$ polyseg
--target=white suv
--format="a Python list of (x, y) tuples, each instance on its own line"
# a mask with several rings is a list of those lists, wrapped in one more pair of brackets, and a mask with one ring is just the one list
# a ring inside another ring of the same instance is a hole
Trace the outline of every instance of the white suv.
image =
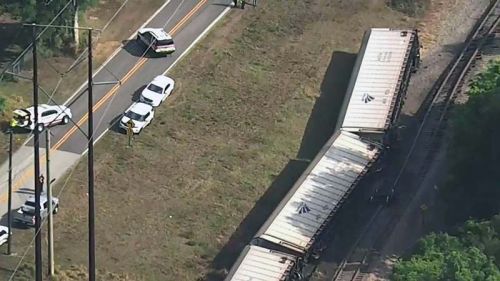
[(161, 28), (143, 28), (138, 31), (137, 38), (138, 41), (141, 42), (152, 49), (155, 53), (159, 53), (170, 54), (175, 52), (175, 46), (172, 37)]
[(140, 97), (140, 101), (151, 105), (155, 107), (159, 106), (172, 92), (175, 84), (174, 80), (168, 77), (160, 75), (153, 79), (142, 92)]
[(11, 121), (11, 127), (18, 127), (25, 128), (30, 130), (34, 130), (36, 129), (41, 132), (46, 127), (53, 126), (59, 124), (67, 124), (72, 117), (71, 110), (65, 106), (59, 105), (54, 105), (40, 104), (38, 107), (38, 124), (35, 129), (34, 116), (34, 106), (24, 109), (18, 109), (14, 110), (13, 114), (13, 118)]

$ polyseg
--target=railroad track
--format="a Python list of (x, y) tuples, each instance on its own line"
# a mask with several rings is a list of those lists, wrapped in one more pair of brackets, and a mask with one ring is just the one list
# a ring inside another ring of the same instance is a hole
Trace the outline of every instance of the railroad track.
[[(490, 6), (472, 35), (466, 43), (461, 53), (449, 69), (445, 77), (433, 95), (433, 99), (425, 114), (418, 132), (416, 138), (421, 137), (425, 142), (426, 148), (433, 152), (438, 148), (437, 142), (443, 130), (449, 107), (463, 88), (465, 82), (464, 78), (475, 64), (475, 60), (480, 59), (480, 51), (490, 37), (496, 33), (500, 19), (500, 0), (496, 0), (491, 2)], [(431, 157), (433, 153), (428, 153)]]
[[(424, 158), (419, 173), (421, 180), (431, 165), (429, 164), (439, 146), (449, 109), (456, 97), (461, 91), (466, 81), (464, 79), (473, 66), (475, 61), (480, 58), (480, 50), (486, 43), (488, 39), (494, 36), (500, 36), (500, 30), (499, 26), (500, 18), (500, 0), (493, 0), (490, 4), (466, 42), (464, 47), (461, 52), (445, 71), (444, 78), (437, 82), (431, 95), (432, 99), (425, 113), (403, 165), (393, 185), (396, 188), (405, 169), (410, 160), (416, 160), (412, 154), (418, 144), (424, 152)], [(372, 251), (370, 250), (363, 250), (361, 256), (357, 250), (358, 245), (366, 232), (364, 232), (355, 243), (347, 257), (341, 264), (331, 280), (334, 281), (362, 281), (367, 274), (362, 270), (368, 266), (367, 262)], [(380, 212), (376, 212), (373, 217), (372, 221), (377, 217)]]

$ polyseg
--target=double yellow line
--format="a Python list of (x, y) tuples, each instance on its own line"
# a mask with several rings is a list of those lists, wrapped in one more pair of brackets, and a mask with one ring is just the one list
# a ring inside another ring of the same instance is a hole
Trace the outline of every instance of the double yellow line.
[[(76, 130), (84, 124), (88, 119), (88, 113), (86, 113), (71, 129), (64, 134), (58, 142), (54, 144), (50, 150), (51, 152), (58, 149), (74, 134)], [(172, 36), (179, 31), (181, 27), (187, 23), (201, 8), (208, 0), (201, 0), (198, 4), (175, 25), (168, 33)], [(106, 93), (93, 107), (92, 111), (95, 112), (110, 99), (113, 95), (117, 93), (118, 89), (120, 88), (120, 84), (115, 84), (113, 88)], [(121, 80), (121, 84), (125, 83), (128, 80), (142, 67), (147, 60), (148, 59), (143, 57), (137, 61), (137, 62), (130, 70)], [(30, 177), (33, 177), (34, 172), (33, 168), (25, 171), (19, 179), (14, 183), (13, 190), (15, 191), (19, 189)], [(0, 203), (5, 203), (7, 199), (8, 194), (2, 194), (0, 197)], [(41, 155), (40, 162), (44, 163), (45, 155)]]

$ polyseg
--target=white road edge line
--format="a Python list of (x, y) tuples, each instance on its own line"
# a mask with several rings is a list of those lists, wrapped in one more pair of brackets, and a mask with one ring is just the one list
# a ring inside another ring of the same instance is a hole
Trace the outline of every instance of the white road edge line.
[[(225, 8), (221, 14), (199, 35), (177, 59), (173, 62), (171, 66), (167, 68), (167, 70), (163, 72), (163, 76), (164, 75), (174, 67), (183, 57), (189, 53), (192, 48), (202, 39), (207, 35), (207, 34), (213, 27), (216, 24), (231, 10), (232, 6), (228, 6), (230, 7)], [(94, 144), (98, 142), (110, 129), (110, 127), (108, 127), (99, 136), (95, 139)], [(82, 152), (81, 156), (85, 156), (88, 151), (88, 147), (84, 152)]]

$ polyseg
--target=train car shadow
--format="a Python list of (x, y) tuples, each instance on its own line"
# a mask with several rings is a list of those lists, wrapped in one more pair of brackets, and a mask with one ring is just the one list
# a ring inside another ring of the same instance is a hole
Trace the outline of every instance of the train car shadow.
[(350, 76), (352, 72), (356, 58), (356, 54), (344, 52), (335, 51), (332, 55), (330, 63), (325, 73), (320, 89), (320, 96), (317, 98), (310, 117), (307, 124), (298, 154), (298, 158), (313, 159), (321, 148), (335, 132), (336, 125), (348, 85)]
[(326, 142), (334, 134), (337, 117), (339, 113), (356, 57), (356, 54), (341, 52), (333, 52), (330, 63), (325, 73), (321, 88), (321, 94), (317, 99), (305, 129), (300, 148), (297, 154), (298, 160), (290, 160), (281, 172), (274, 180), (272, 184), (256, 203), (252, 209), (240, 224), (227, 242), (211, 263), (210, 272), (201, 280), (210, 281), (223, 280), (227, 272), (233, 264), (245, 246), (249, 244), (253, 237), (308, 166), (309, 162), (300, 159), (312, 159)]
[(303, 161), (291, 160), (276, 178), (267, 190), (256, 203), (252, 209), (243, 220), (222, 249), (217, 255), (212, 262), (211, 267), (212, 272), (206, 276), (203, 280), (209, 281), (224, 280), (224, 274), (220, 272), (229, 269), (245, 246), (250, 242), (255, 234), (274, 210), (282, 199), (307, 167), (307, 163)]

